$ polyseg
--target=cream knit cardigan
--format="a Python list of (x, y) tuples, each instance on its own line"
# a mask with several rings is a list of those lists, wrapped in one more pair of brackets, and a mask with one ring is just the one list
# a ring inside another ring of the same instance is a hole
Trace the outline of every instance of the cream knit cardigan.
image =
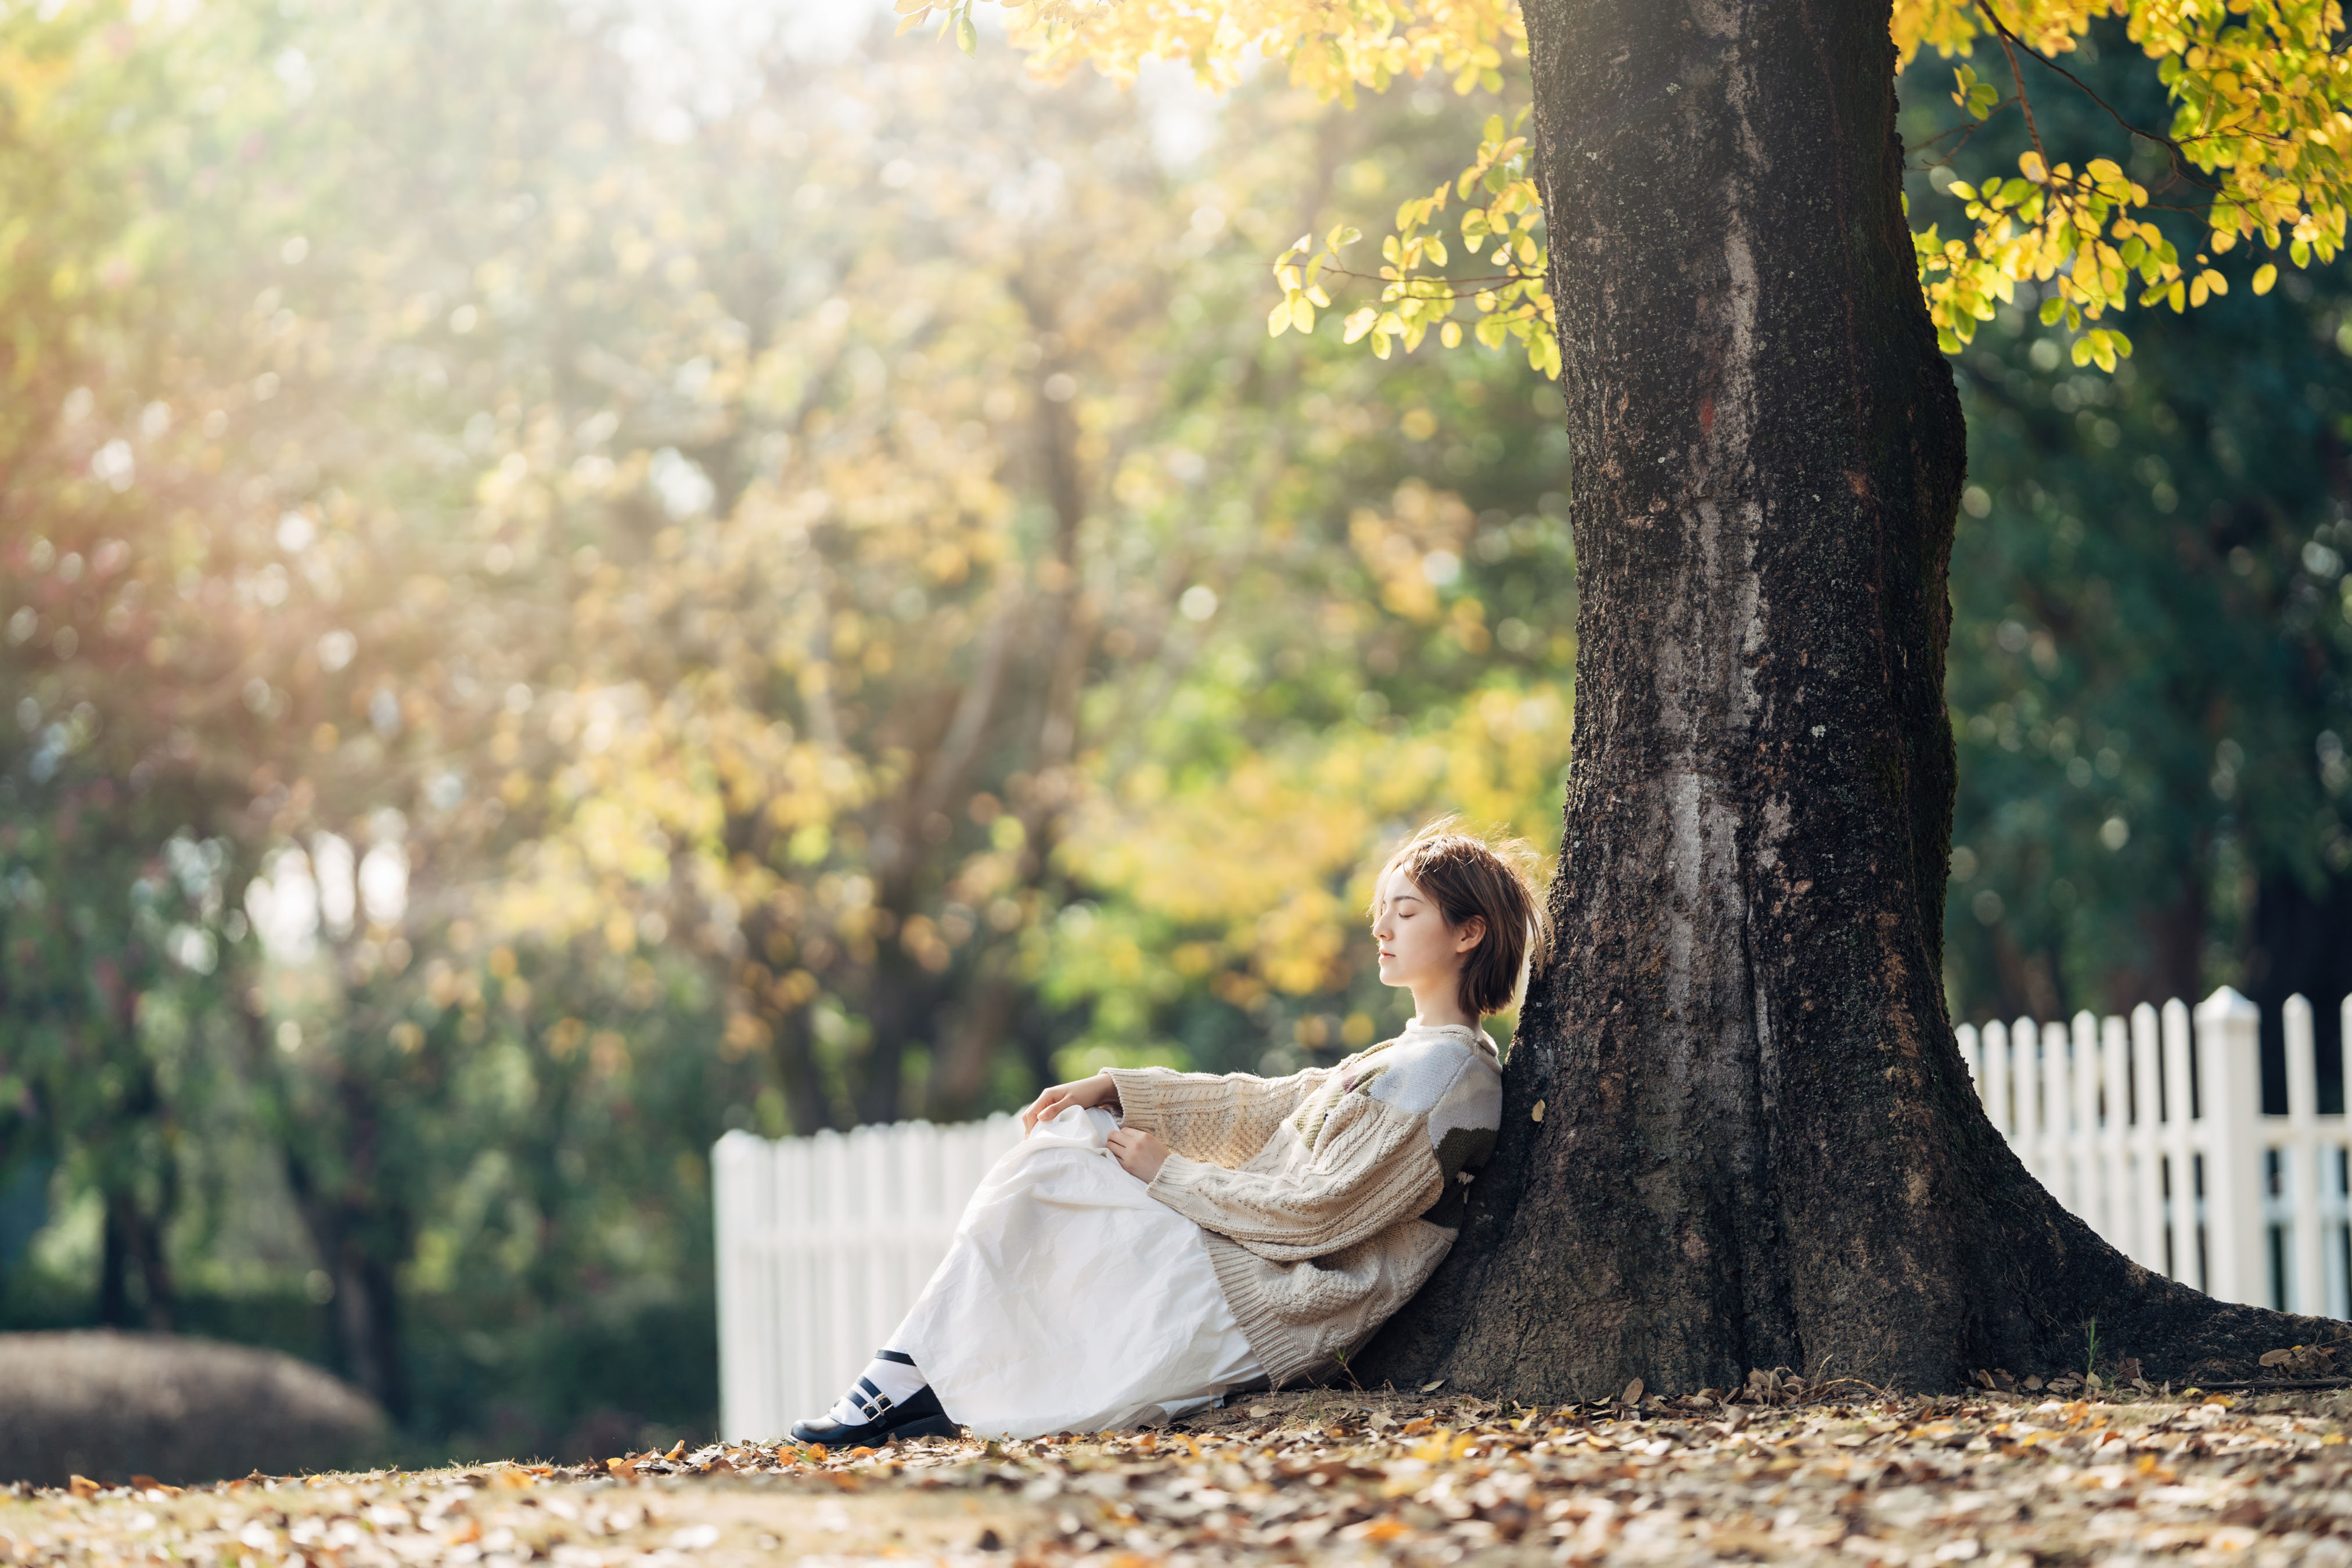
[(1500, 1113), (1500, 1062), (1491, 1038), (1467, 1026), (1426, 1026), (1415, 1022), (1400, 1037), (1332, 1066), (1279, 1079), (1176, 1073), (1164, 1068), (1104, 1069), (1118, 1089), (1123, 1126), (1153, 1132), (1171, 1151), (1148, 1192), (1202, 1226), (1223, 1293), (1273, 1386), (1326, 1373), (1360, 1347), (1428, 1278), (1459, 1233), (1462, 1189), (1492, 1150)]

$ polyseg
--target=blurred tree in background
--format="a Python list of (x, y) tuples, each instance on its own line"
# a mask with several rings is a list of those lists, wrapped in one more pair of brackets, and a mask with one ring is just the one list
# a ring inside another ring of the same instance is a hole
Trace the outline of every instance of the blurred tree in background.
[[(1105, 1062), (1285, 1070), (1371, 1041), (1399, 1019), (1354, 934), (1382, 847), (1444, 809), (1556, 843), (1574, 653), (1559, 395), (1514, 353), (1425, 353), (1381, 364), (1323, 331), (1266, 339), (1267, 262), (1303, 230), (1378, 223), (1440, 178), (1484, 111), (1412, 80), (1343, 117), (1265, 83), (1223, 102), (1026, 80), (1008, 59), (876, 41), (839, 55), (708, 37), (646, 9), (211, 4), (18, 9), (2, 16), (0, 505), (0, 1325), (144, 1324), (280, 1344), (336, 1366), (393, 1408), (421, 1454), (603, 1451), (710, 1425), (716, 1397), (705, 1152), (719, 1134), (985, 1113)], [(2110, 1005), (2210, 985), (2345, 990), (2342, 521), (2345, 279), (2322, 270), (2147, 328), (2115, 378), (2067, 367), (2021, 299), (1962, 355), (1976, 473), (1955, 556), (1951, 695), (1962, 756), (1949, 981), (1963, 1016)]]
[(5, 742), (0, 1180), (39, 1233), (5, 1259), (7, 1323), (136, 1322), (278, 1342), (325, 1360), (383, 1400), (421, 1449), (600, 1451), (709, 1422), (714, 1390), (705, 1150), (730, 1125), (781, 1131), (1003, 1109), (1101, 1060), (1278, 1068), (1365, 1043), (1398, 1016), (1349, 942), (1384, 844), (1447, 808), (1548, 837), (1565, 750), (1570, 639), (1542, 616), (1572, 580), (1560, 503), (1528, 477), (1558, 468), (1557, 395), (1500, 354), (1381, 370), (1330, 342), (1264, 337), (1264, 261), (1292, 234), (1442, 174), (1422, 148), (1454, 105), (1426, 90), (1345, 126), (1271, 89), (1219, 110), (1029, 82), (1008, 65), (874, 45), (844, 59), (686, 48), (653, 17), (528, 5), (479, 14), (434, 7), (81, 9), (0, 18), (16, 226), (6, 236), (12, 377), (0, 608), (17, 723)]
[[(1955, 546), (1950, 700), (1961, 764), (1946, 951), (1959, 1016), (2061, 1018), (2084, 1006), (2105, 1013), (2235, 984), (2263, 1005), (2268, 1109), (2286, 1109), (2280, 1004), (2300, 991), (2315, 1003), (2326, 1104), (2338, 1107), (2336, 1004), (2352, 987), (2352, 813), (2343, 742), (2352, 717), (2352, 614), (2343, 595), (2352, 422), (2352, 292), (2340, 268), (2286, 272), (2267, 298), (2242, 288), (2182, 318), (2150, 317), (2135, 356), (2109, 375), (2076, 369), (2023, 289), (1956, 362), (1971, 428), (1971, 482)], [(2080, 55), (2087, 79), (2126, 119), (2158, 115), (2163, 95), (2118, 26), (2099, 25)], [(2161, 162), (2161, 149), (2124, 137), (2100, 109), (2044, 73), (2053, 135), (2108, 141), (2117, 159)], [(1931, 174), (1936, 185), (2012, 163), (2027, 143), (2020, 128), (1996, 126)]]

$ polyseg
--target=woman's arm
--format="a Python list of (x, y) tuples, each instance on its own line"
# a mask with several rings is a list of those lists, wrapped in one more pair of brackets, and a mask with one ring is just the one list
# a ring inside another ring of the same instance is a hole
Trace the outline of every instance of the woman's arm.
[(1148, 1190), (1170, 1207), (1273, 1261), (1297, 1261), (1341, 1250), (1426, 1211), (1442, 1194), (1445, 1182), (1422, 1118), (1352, 1094), (1332, 1110), (1311, 1165), (1274, 1173), (1230, 1169), (1171, 1152), (1163, 1160)]
[(1113, 1084), (1124, 1127), (1152, 1133), (1178, 1155), (1219, 1165), (1238, 1165), (1256, 1155), (1275, 1131), (1337, 1068), (1312, 1068), (1273, 1080), (1242, 1073), (1224, 1075), (1178, 1073), (1160, 1067), (1136, 1069), (1107, 1068), (1098, 1076)]
[(1047, 1088), (1021, 1115), (1024, 1137), (1041, 1121), (1049, 1120), (1069, 1106), (1086, 1108), (1105, 1107), (1117, 1115), (1121, 1108), (1115, 1085), (1102, 1075)]

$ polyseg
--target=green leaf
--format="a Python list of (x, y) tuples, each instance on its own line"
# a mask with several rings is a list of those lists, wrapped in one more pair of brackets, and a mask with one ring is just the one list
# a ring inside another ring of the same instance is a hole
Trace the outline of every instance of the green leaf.
[(968, 6), (958, 16), (956, 36), (958, 46), (969, 56), (975, 54), (978, 39), (977, 30)]

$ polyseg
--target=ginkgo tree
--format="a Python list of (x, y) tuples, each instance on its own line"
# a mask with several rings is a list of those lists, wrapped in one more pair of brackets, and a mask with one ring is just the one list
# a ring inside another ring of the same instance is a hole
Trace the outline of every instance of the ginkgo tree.
[[(1346, 332), (1381, 353), (1472, 328), (1489, 349), (1511, 340), (1564, 384), (1577, 563), (1577, 700), (1549, 968), (1531, 982), (1507, 1081), (1503, 1138), (1460, 1241), (1430, 1286), (1352, 1365), (1359, 1375), (1434, 1378), (1524, 1398), (1728, 1384), (1757, 1366), (1947, 1387), (1986, 1367), (2034, 1373), (2081, 1361), (2084, 1326), (2155, 1376), (2204, 1376), (2319, 1331), (2158, 1279), (2108, 1247), (2033, 1182), (1984, 1116), (1956, 1047), (1941, 987), (1942, 921), (1956, 767), (1942, 686), (1950, 616), (1947, 577), (1967, 444), (1947, 358), (2001, 301), (2027, 298), (2074, 331), (2075, 361), (2111, 367), (2130, 347), (2111, 319), (2133, 306), (2192, 307), (2229, 286), (2223, 258), (2251, 247), (2260, 290), (2280, 264), (2331, 260), (2343, 242), (2352, 74), (2336, 5), (2199, 0), (1780, 3), (1776, 0), (1371, 0), (1342, 7), (1292, 0), (1030, 0), (1011, 8), (1011, 34), (1045, 71), (1178, 59), (1213, 86), (1270, 60), (1327, 100), (1434, 73), (1474, 93), (1524, 83), (1526, 119), (1496, 118), (1463, 175), (1403, 205)], [(2064, 58), (2105, 18), (2119, 18), (2168, 91), (2169, 124), (2114, 123), (2114, 146), (2044, 144), (2034, 94), (2082, 90)], [(1948, 184), (1951, 213), (1910, 213), (1903, 181), (1991, 116), (2015, 113), (2031, 132), (2016, 177)], [(1277, 258), (1277, 333), (1346, 308), (1354, 236), (1343, 226)], [(1923, 47), (1956, 58), (1948, 133), (1907, 149), (1895, 122), (1895, 73)], [(971, 2), (907, 4), (909, 27), (938, 19), (972, 43)]]

